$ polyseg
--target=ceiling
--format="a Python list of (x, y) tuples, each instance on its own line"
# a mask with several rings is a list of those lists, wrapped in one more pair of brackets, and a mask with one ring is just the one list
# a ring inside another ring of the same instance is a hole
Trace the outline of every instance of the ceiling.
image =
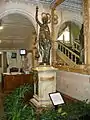
[(82, 11), (82, 8), (83, 0), (66, 0), (59, 6), (65, 9), (67, 9), (71, 11), (76, 11), (77, 12)]
[(31, 38), (32, 40), (31, 36), (32, 38), (32, 33), (34, 32), (34, 28), (31, 22), (24, 16), (20, 14), (10, 14), (2, 18), (2, 24), (4, 27), (4, 29), (2, 30), (0, 30), (0, 49), (4, 48), (5, 49), (11, 48), (12, 49), (25, 48), (29, 49), (31, 41), (30, 43)]
[[(31, 45), (32, 33), (35, 31), (33, 26), (31, 22), (24, 16), (20, 14), (12, 14), (8, 15), (2, 18), (2, 24), (4, 27), (4, 29), (2, 30), (0, 30), (0, 49), (17, 49), (24, 48), (29, 49), (29, 48)], [(58, 8), (62, 8), (63, 10), (63, 8), (67, 10), (78, 12), (82, 11), (82, 1), (84, 0), (65, 0), (63, 3), (58, 6)], [(40, 2), (41, 4), (49, 6), (54, 3), (54, 0), (25, 0), (23, 1), (26, 2), (31, 2), (35, 3), (35, 5)], [(18, 0), (4, 0), (7, 1), (18, 1)], [(20, 0), (19, 1), (19, 2), (22, 1), (24, 0)]]
[[(67, 9), (71, 11), (77, 11), (75, 12), (82, 11), (82, 8), (83, 0), (64, 0), (64, 2), (63, 2), (57, 7)], [(48, 5), (53, 4), (56, 2), (54, 1), (60, 1), (58, 0), (33, 0), (34, 1), (33, 2), (37, 1), (35, 2), (39, 2), (45, 4), (50, 4)], [(33, 1), (32, 0), (31, 0), (27, 0), (29, 1)]]

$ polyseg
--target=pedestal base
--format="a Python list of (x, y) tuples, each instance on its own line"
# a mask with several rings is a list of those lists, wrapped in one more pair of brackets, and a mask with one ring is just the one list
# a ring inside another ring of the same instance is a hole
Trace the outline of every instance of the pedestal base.
[(34, 105), (34, 106), (38, 108), (39, 107), (45, 107), (52, 106), (52, 104), (50, 100), (39, 100), (37, 95), (34, 95), (32, 99), (30, 99), (30, 103)]
[(40, 104), (36, 99), (32, 98), (30, 101), (30, 105), (31, 104), (38, 108), (41, 107)]
[(34, 74), (36, 75), (33, 75), (38, 77), (35, 77), (34, 82), (34, 95), (32, 99), (30, 101), (34, 106), (39, 107), (44, 107), (51, 106), (52, 104), (52, 103), (49, 97), (49, 93), (56, 92), (56, 69), (51, 66), (44, 66), (40, 67), (36, 67), (34, 70)]

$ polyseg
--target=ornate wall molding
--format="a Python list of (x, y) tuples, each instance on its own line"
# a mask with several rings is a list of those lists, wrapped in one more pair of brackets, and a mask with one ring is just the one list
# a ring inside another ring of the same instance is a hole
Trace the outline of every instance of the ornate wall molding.
[(35, 3), (35, 0), (34, 1), (32, 0), (5, 0), (1, 2), (0, 0), (0, 18), (1, 18), (9, 14), (15, 13), (19, 13), (27, 17), (32, 23), (35, 28), (36, 29), (37, 29), (36, 27), (35, 12), (37, 4), (39, 7), (39, 17), (41, 17), (41, 13), (46, 10), (45, 9), (44, 7), (43, 9), (43, 4), (42, 4), (38, 2), (37, 1), (37, 0), (36, 1)]
[(5, 0), (1, 6), (0, 4), (0, 18), (1, 18), (9, 14), (16, 13), (22, 14), (23, 15), (27, 17), (32, 23), (36, 30), (36, 24), (35, 17), (34, 12), (35, 14), (35, 6), (34, 6), (31, 4), (28, 5), (23, 2), (22, 4), (20, 1), (18, 3), (17, 0), (15, 0), (13, 1), (17, 1), (15, 2), (12, 1), (14, 0), (10, 1), (12, 0), (7, 0), (5, 3)]
[(75, 13), (68, 11), (64, 12), (66, 11), (61, 11), (63, 12), (62, 17), (63, 18), (59, 17), (60, 20), (61, 18), (61, 21), (59, 21), (57, 28), (56, 36), (58, 36), (58, 33), (60, 28), (65, 22), (69, 21), (73, 22), (81, 28), (81, 26), (83, 22), (83, 16), (79, 13), (77, 13), (73, 12)]
[(89, 29), (89, 7), (88, 3), (89, 5), (88, 1), (90, 0), (83, 0), (84, 11), (83, 15), (84, 19), (84, 42), (85, 56), (85, 64), (88, 64), (88, 53), (89, 55), (88, 50), (88, 45), (89, 33), (88, 35)]
[(32, 1), (34, 0), (4, 0), (4, 2), (8, 2), (7, 3), (9, 2), (18, 3), (22, 4), (20, 3), (31, 4), (31, 3), (35, 5), (38, 3), (37, 0)]

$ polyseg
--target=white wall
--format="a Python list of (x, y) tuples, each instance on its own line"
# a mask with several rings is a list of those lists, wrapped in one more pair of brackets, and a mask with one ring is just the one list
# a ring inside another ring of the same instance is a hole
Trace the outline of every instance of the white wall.
[(77, 12), (79, 13), (70, 11), (63, 9), (57, 9), (57, 13), (56, 13), (58, 16), (58, 23), (59, 24), (55, 25), (56, 29), (55, 31), (56, 37), (57, 38), (59, 30), (62, 24), (68, 21), (72, 21), (73, 22), (80, 27), (81, 27), (81, 26), (83, 22), (83, 17), (81, 13), (79, 12)]
[[(10, 68), (15, 67), (20, 68), (24, 67), (23, 68), (25, 67), (25, 69), (28, 65), (28, 70), (30, 71), (32, 67), (32, 53), (28, 53), (25, 59), (23, 55), (23, 57), (20, 56), (20, 51), (18, 50), (11, 50), (13, 51), (8, 51), (7, 54), (7, 62), (9, 66), (8, 65), (7, 72), (10, 72)], [(11, 59), (12, 52), (16, 52), (17, 53), (17, 57), (13, 59), (12, 57)], [(26, 59), (27, 57), (27, 61)]]
[[(13, 67), (21, 68), (22, 62), (21, 61), (21, 57), (19, 53), (19, 50), (11, 50), (13, 51), (8, 51), (7, 54), (7, 62), (9, 66), (8, 67), (7, 72), (9, 72), (10, 68)], [(12, 52), (16, 52), (17, 53), (17, 57), (13, 59), (12, 57), (11, 59)]]
[(88, 99), (90, 102), (90, 75), (86, 75), (77, 73), (62, 71), (58, 71), (57, 74), (57, 90), (65, 94), (70, 96), (71, 97), (75, 98), (79, 100), (84, 100)]

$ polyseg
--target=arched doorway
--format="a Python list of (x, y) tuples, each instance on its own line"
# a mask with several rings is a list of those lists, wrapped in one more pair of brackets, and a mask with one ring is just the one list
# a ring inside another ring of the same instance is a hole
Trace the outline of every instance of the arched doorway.
[[(82, 39), (80, 39), (80, 33), (81, 35), (80, 31), (81, 29), (79, 25), (71, 21), (66, 21), (68, 22), (63, 23), (60, 28), (58, 33), (57, 42), (58, 43), (57, 47), (58, 51), (57, 60), (61, 60), (59, 59), (61, 58), (63, 62), (61, 63), (64, 64), (69, 65), (73, 66), (79, 64), (81, 64), (85, 61), (82, 61), (82, 57), (83, 57), (81, 53), (81, 43)], [(60, 51), (60, 55), (59, 53)], [(72, 65), (71, 64), (72, 61)]]
[[(1, 24), (3, 27), (3, 28), (0, 32), (0, 50), (2, 51), (3, 55), (2, 60), (3, 72), (6, 72), (7, 65), (8, 63), (9, 68), (16, 66), (17, 67), (21, 68), (22, 64), (21, 66), (21, 57), (19, 51), (21, 49), (26, 49), (28, 51), (32, 51), (33, 37), (33, 33), (35, 33), (36, 32), (35, 27), (30, 19), (26, 18), (28, 17), (24, 15), (19, 13), (9, 13), (11, 14), (7, 14), (7, 15), (2, 17), (1, 20), (2, 20)], [(16, 58), (12, 59), (12, 53), (16, 53), (17, 54)], [(29, 55), (29, 60), (27, 61), (29, 61), (28, 65), (29, 67), (31, 63), (30, 62), (32, 58), (31, 59)]]
[(77, 24), (71, 21), (67, 21), (61, 25), (59, 29), (58, 36), (58, 38), (57, 39), (62, 41), (66, 43), (69, 43), (69, 45), (73, 45), (73, 41), (76, 40), (80, 39), (79, 38), (80, 26)]

